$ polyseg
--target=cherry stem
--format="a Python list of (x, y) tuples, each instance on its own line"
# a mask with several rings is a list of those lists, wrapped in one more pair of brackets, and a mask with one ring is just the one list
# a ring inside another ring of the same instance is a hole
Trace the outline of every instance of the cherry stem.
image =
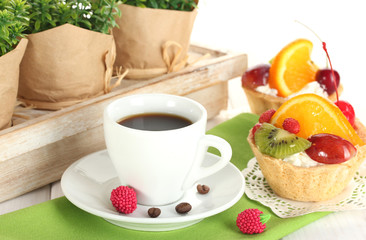
[(336, 83), (335, 78), (334, 70), (333, 70), (330, 58), (326, 47), (326, 43), (322, 41), (322, 45), (325, 52), (327, 56), (330, 66), (332, 75), (332, 79), (336, 92), (337, 101), (336, 103), (338, 106), (339, 98), (339, 97)]
[(309, 27), (301, 22), (297, 20), (294, 21), (300, 24), (306, 28), (310, 31), (322, 42), (323, 42), (319, 35), (315, 32)]
[(336, 105), (338, 106), (339, 97), (338, 92), (337, 84), (336, 83), (334, 71), (332, 67), (331, 61), (326, 47), (326, 43), (323, 41), (321, 39), (313, 30), (306, 25), (302, 23), (299, 21), (296, 20), (294, 21), (302, 25), (313, 33), (322, 43), (323, 49), (325, 52), (330, 65), (332, 76), (332, 81), (335, 87), (337, 100)]

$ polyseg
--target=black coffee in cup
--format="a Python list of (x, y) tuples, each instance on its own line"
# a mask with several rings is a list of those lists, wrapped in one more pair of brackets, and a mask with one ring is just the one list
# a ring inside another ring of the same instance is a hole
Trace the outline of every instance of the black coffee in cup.
[(188, 119), (177, 115), (165, 113), (145, 113), (141, 114), (129, 116), (118, 121), (120, 125), (135, 129), (151, 131), (157, 131), (170, 130), (182, 128), (191, 125), (193, 122)]

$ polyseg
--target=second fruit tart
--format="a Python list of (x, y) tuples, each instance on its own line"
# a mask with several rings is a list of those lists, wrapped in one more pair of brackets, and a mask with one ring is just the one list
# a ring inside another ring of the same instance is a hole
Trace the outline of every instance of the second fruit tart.
[(269, 185), (275, 193), (281, 197), (299, 201), (322, 201), (331, 199), (341, 193), (352, 179), (359, 167), (366, 157), (366, 128), (356, 119), (352, 126), (339, 108), (328, 100), (314, 94), (305, 94), (293, 98), (284, 103), (277, 111), (272, 110), (261, 115), (259, 123), (251, 130), (247, 140), (259, 164), (261, 170)]
[[(242, 79), (242, 86), (248, 100), (252, 113), (259, 114), (269, 109), (278, 109), (280, 105), (284, 103), (289, 98), (300, 93), (314, 93), (326, 97), (334, 101), (336, 100), (335, 86), (332, 79), (332, 74), (330, 69), (320, 69), (312, 62), (310, 57), (313, 45), (309, 40), (303, 39), (297, 39), (286, 46), (276, 55), (271, 64), (261, 64), (250, 69), (243, 74)], [(340, 79), (338, 72), (334, 71), (336, 84), (339, 93), (342, 93), (342, 87), (339, 83)]]

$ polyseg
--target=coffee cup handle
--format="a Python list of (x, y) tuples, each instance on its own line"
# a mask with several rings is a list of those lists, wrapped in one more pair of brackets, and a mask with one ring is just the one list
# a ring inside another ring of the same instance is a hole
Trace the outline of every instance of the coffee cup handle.
[[(211, 175), (217, 172), (226, 166), (230, 162), (232, 154), (232, 150), (230, 144), (225, 140), (219, 137), (212, 135), (203, 135), (198, 144), (194, 163), (192, 166), (191, 170), (186, 178), (182, 188), (184, 191), (193, 186), (195, 182), (201, 179)], [(205, 156), (209, 147), (213, 147), (219, 150), (221, 156), (219, 160), (212, 165), (207, 167), (203, 167), (202, 164), (205, 158)]]

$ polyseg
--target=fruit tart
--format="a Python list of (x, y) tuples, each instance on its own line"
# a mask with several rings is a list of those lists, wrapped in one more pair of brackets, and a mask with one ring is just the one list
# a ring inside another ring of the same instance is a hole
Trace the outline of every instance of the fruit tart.
[(277, 54), (270, 64), (260, 64), (250, 69), (244, 73), (241, 80), (242, 86), (247, 98), (252, 112), (258, 115), (269, 109), (277, 109), (288, 99), (294, 96), (305, 93), (313, 93), (330, 99), (336, 101), (336, 87), (339, 93), (343, 90), (340, 84), (340, 77), (338, 72), (334, 71), (334, 78), (331, 69), (320, 69), (312, 62), (310, 57), (313, 46), (312, 42), (306, 39), (297, 39), (286, 46)]
[(345, 111), (341, 104), (335, 104), (328, 99), (314, 94), (302, 94), (289, 99), (276, 110), (268, 110), (260, 116), (259, 121), (251, 130), (247, 139), (252, 150), (259, 164), (261, 170), (269, 185), (278, 196), (297, 201), (322, 201), (330, 199), (341, 193), (352, 179), (359, 167), (366, 157), (366, 129), (360, 122)]

